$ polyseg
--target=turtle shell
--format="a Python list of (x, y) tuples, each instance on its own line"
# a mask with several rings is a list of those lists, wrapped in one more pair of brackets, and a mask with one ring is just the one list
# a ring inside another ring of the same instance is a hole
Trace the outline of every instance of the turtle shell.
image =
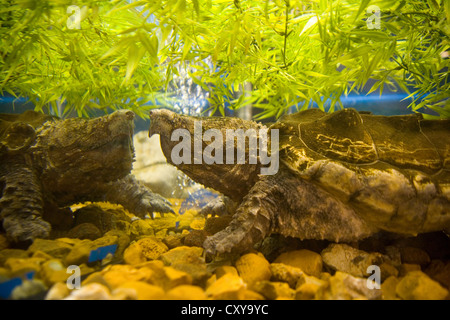
[(35, 133), (36, 129), (43, 125), (42, 124), (54, 117), (30, 110), (20, 114), (0, 114), (0, 155), (21, 152), (28, 148), (35, 140), (36, 135)]
[(279, 129), (280, 161), (303, 178), (311, 181), (355, 208), (368, 220), (377, 223), (381, 228), (397, 232), (401, 230), (406, 232), (431, 227), (442, 222), (450, 226), (450, 120), (424, 120), (420, 115), (384, 116), (361, 114), (353, 109), (345, 109), (329, 114), (317, 109), (311, 109), (283, 117), (270, 128)]

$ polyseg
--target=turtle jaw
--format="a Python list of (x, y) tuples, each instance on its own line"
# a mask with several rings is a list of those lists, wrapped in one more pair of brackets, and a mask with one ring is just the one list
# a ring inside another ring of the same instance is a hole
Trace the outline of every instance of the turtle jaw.
[(149, 131), (149, 137), (155, 134), (159, 134), (162, 136), (170, 136), (175, 126), (175, 119), (178, 115), (174, 112), (168, 110), (162, 109), (158, 109), (150, 111), (150, 122), (151, 120)]
[(195, 118), (190, 116), (180, 115), (172, 111), (164, 109), (158, 109), (150, 111), (150, 120), (149, 137), (159, 133), (161, 147), (164, 154), (169, 163), (173, 164), (171, 158), (172, 149), (178, 144), (178, 141), (172, 141), (172, 135), (175, 130), (180, 129), (184, 129), (189, 131), (192, 136), (193, 132)]

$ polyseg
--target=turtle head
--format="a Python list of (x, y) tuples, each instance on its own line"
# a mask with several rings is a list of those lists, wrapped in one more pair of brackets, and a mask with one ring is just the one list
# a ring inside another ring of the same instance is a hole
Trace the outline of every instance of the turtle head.
[(245, 195), (258, 178), (262, 166), (260, 145), (258, 142), (261, 137), (261, 131), (268, 130), (264, 126), (255, 122), (232, 117), (197, 117), (178, 114), (169, 110), (157, 109), (150, 112), (150, 123), (149, 136), (156, 134), (160, 135), (161, 148), (168, 162), (174, 165), (195, 181), (212, 188), (234, 199), (239, 199)]
[(91, 119), (74, 118), (47, 122), (37, 133), (37, 141), (33, 149), (34, 157), (41, 162), (44, 177), (59, 182), (58, 189), (64, 191), (66, 184), (74, 185), (78, 183), (82, 186), (93, 181), (101, 183), (117, 180), (127, 175), (131, 171), (134, 154), (133, 141), (134, 113), (128, 110), (121, 110), (105, 116)]

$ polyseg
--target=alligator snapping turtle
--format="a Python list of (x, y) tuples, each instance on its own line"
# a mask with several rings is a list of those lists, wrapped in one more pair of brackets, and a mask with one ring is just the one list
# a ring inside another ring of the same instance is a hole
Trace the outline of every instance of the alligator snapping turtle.
[[(407, 235), (450, 229), (450, 120), (424, 120), (418, 115), (394, 116), (379, 116), (359, 113), (353, 109), (346, 109), (328, 114), (316, 108), (284, 116), (269, 128), (279, 130), (279, 149), (280, 169), (275, 175), (259, 175), (261, 164), (192, 164), (176, 164), (179, 168), (196, 181), (219, 191), (233, 200), (240, 203), (228, 227), (205, 240), (204, 247), (211, 254), (235, 251), (242, 252), (272, 233), (304, 239), (323, 239), (346, 242), (362, 239), (382, 230)], [(219, 129), (225, 135), (227, 129), (260, 129), (262, 125), (254, 122), (233, 118), (197, 118), (181, 115), (165, 110), (153, 110), (151, 114), (150, 134), (159, 133), (163, 152), (171, 164), (171, 152), (178, 141), (171, 141), (171, 133), (178, 128), (186, 128), (192, 135), (195, 120), (202, 120), (203, 133), (210, 128)], [(203, 149), (208, 144), (203, 140)]]
[(48, 237), (52, 225), (45, 220), (58, 208), (85, 201), (108, 201), (122, 205), (131, 212), (142, 217), (151, 212), (173, 212), (168, 201), (148, 189), (137, 181), (130, 173), (134, 156), (132, 139), (134, 124), (134, 113), (127, 110), (121, 110), (106, 116), (88, 120), (77, 118), (63, 120), (33, 111), (27, 111), (22, 114), (0, 114), (0, 217), (8, 238), (15, 242), (25, 242)]

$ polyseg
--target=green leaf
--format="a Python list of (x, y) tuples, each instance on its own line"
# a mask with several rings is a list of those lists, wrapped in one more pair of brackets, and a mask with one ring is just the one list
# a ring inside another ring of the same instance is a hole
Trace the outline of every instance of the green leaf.
[(140, 48), (134, 43), (132, 43), (129, 48), (128, 53), (128, 59), (126, 73), (125, 78), (122, 84), (129, 82), (141, 59), (145, 53), (145, 49), (144, 47), (140, 47)]
[(370, 2), (370, 0), (362, 0), (354, 21), (356, 21), (358, 18), (367, 7)]

